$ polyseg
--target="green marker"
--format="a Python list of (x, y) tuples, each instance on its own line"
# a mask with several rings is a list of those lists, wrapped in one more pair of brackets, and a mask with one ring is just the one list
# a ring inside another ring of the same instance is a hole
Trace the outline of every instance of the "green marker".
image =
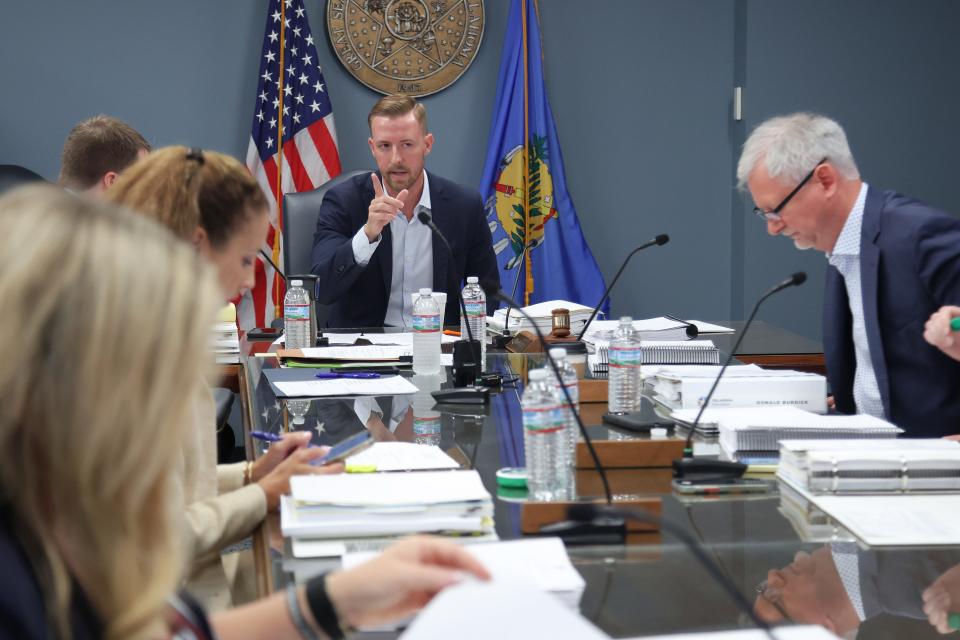
[(950, 613), (948, 617), (948, 624), (949, 628), (955, 630), (960, 628), (960, 613)]
[(960, 331), (960, 316), (951, 319), (950, 325), (951, 331)]

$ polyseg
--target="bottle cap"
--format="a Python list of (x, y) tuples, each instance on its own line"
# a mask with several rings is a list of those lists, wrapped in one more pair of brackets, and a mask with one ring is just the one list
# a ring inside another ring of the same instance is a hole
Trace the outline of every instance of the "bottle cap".
[(628, 324), (632, 326), (632, 318), (629, 316), (624, 316), (620, 318), (620, 325)]
[(567, 353), (566, 348), (556, 347), (549, 350), (549, 355), (555, 359), (555, 360), (559, 359), (563, 359), (567, 357)]
[(477, 284), (478, 282), (478, 277), (476, 276), (471, 276), (467, 277), (466, 282), (469, 284)]
[(540, 368), (529, 371), (528, 376), (529, 380), (533, 381), (537, 381), (547, 379), (548, 373), (546, 369)]
[(298, 287), (302, 287), (304, 281), (297, 279), (291, 281), (291, 286)]
[(656, 439), (667, 438), (667, 429), (662, 427), (655, 427), (650, 430), (650, 434), (651, 438)]
[(432, 294), (432, 290), (429, 288), (422, 288), (418, 291), (421, 296), (428, 296)]

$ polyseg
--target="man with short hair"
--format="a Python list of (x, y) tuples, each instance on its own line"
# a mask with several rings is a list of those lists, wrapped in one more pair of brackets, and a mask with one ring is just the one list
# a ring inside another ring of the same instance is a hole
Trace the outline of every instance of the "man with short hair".
[(926, 343), (923, 338), (924, 323), (939, 306), (960, 300), (960, 220), (904, 196), (868, 186), (860, 178), (843, 129), (833, 120), (816, 114), (800, 113), (768, 120), (757, 127), (746, 141), (736, 172), (741, 190), (746, 184), (756, 205), (754, 211), (765, 223), (770, 235), (786, 235), (801, 249), (813, 248), (826, 253), (829, 264), (826, 276), (823, 337), (828, 378), (838, 411), (845, 413), (864, 413), (887, 419), (905, 430), (909, 437), (937, 437), (956, 432), (960, 419), (960, 365)]
[[(362, 327), (385, 326), (412, 328), (413, 296), (421, 287), (448, 293), (444, 325), (458, 325), (460, 289), (467, 276), (476, 276), (488, 293), (488, 308), (491, 312), (497, 305), (489, 294), (499, 289), (499, 276), (489, 228), (479, 194), (424, 169), (425, 159), (432, 149), (435, 137), (428, 131), (425, 107), (409, 96), (392, 95), (379, 99), (368, 116), (370, 135), (368, 143), (379, 171), (351, 178), (328, 191), (320, 208), (312, 255), (312, 272), (318, 275), (317, 298), (320, 303), (333, 305), (328, 325), (335, 327)], [(450, 243), (453, 255), (417, 216), (422, 211), (427, 212)]]
[(104, 115), (99, 115), (80, 122), (67, 135), (62, 152), (59, 184), (70, 191), (97, 196), (102, 195), (113, 183), (122, 171), (131, 165), (140, 157), (150, 152), (151, 146), (141, 134), (129, 125), (119, 119)]

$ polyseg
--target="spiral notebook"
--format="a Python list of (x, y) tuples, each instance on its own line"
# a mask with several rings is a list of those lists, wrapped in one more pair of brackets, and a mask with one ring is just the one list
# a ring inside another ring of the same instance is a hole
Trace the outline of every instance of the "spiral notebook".
[(827, 441), (792, 440), (782, 441), (778, 476), (810, 492), (848, 493), (947, 491), (960, 491), (960, 443), (941, 439), (905, 439), (901, 440), (857, 440)]
[(716, 409), (721, 415), (718, 420), (720, 446), (727, 452), (733, 454), (743, 451), (758, 452), (765, 451), (780, 452), (780, 441), (812, 439), (821, 440), (894, 438), (903, 431), (887, 421), (868, 415), (821, 415), (790, 407), (768, 408)]
[[(648, 365), (681, 364), (712, 365), (719, 365), (719, 349), (709, 340), (680, 340), (676, 341), (641, 341), (641, 364)], [(596, 373), (604, 373), (609, 371), (609, 353), (608, 344), (597, 344), (596, 352), (590, 357), (592, 369)]]

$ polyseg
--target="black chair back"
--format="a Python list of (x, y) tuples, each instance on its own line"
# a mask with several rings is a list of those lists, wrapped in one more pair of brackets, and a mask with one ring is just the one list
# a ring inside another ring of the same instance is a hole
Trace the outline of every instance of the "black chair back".
[(44, 178), (38, 174), (22, 166), (9, 164), (0, 164), (0, 194), (22, 185), (37, 182), (45, 182)]

